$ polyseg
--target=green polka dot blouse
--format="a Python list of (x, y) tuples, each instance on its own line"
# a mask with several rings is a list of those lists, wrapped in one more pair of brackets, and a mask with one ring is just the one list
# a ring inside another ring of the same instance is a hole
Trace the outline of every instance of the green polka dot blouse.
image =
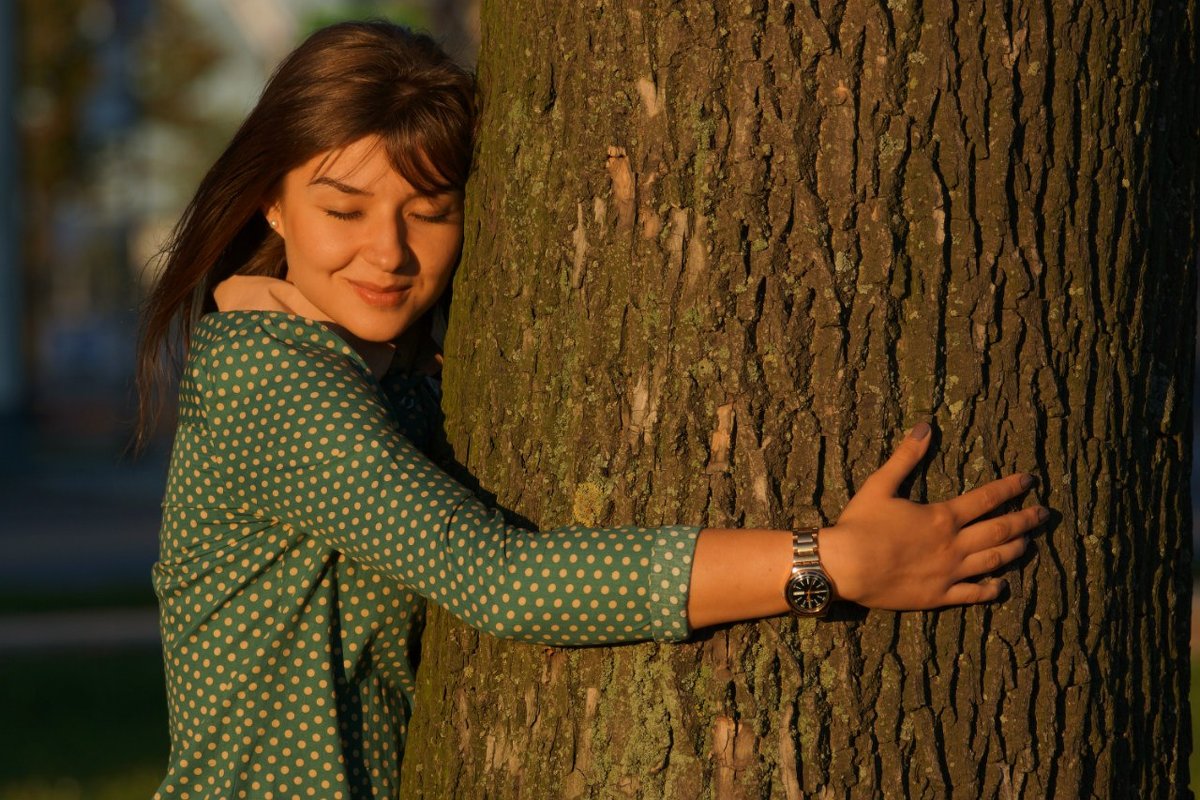
[(429, 378), (391, 373), (378, 382), (357, 353), (323, 324), (282, 312), (232, 311), (205, 315), (196, 328), (179, 394), (179, 420), (164, 502), (159, 558), (152, 571), (159, 604), (172, 745), (169, 766), (157, 798), (320, 798), (326, 800), (395, 797), (414, 683), (410, 646), (419, 629), (424, 600), (437, 602), (473, 626), (501, 637), (553, 645), (588, 645), (652, 639), (669, 642), (687, 637), (686, 600), (697, 527), (591, 529), (575, 525), (537, 533), (512, 526), (434, 464), (422, 451), (437, 390)]

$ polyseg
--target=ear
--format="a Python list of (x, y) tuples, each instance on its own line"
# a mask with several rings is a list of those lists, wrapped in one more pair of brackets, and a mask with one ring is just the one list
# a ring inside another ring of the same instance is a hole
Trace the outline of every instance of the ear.
[(282, 217), (280, 206), (277, 199), (263, 204), (261, 211), (269, 227), (282, 238), (284, 235)]

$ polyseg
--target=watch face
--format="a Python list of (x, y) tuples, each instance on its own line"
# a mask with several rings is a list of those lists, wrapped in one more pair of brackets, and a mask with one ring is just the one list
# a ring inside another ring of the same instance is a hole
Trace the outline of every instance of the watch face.
[(831, 588), (828, 580), (822, 572), (813, 570), (799, 572), (789, 580), (787, 587), (787, 600), (792, 608), (799, 613), (806, 614), (814, 614), (822, 612), (831, 602)]

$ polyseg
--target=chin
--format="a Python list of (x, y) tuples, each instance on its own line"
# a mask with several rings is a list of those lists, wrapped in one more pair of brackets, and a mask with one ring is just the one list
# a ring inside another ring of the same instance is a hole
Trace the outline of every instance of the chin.
[(334, 321), (346, 331), (362, 341), (374, 343), (386, 343), (394, 341), (401, 336), (410, 325), (411, 320), (394, 321), (365, 319), (360, 317), (348, 322), (342, 322)]
[(364, 341), (374, 343), (392, 343), (405, 332), (407, 326), (403, 327), (359, 326), (346, 328), (355, 336)]

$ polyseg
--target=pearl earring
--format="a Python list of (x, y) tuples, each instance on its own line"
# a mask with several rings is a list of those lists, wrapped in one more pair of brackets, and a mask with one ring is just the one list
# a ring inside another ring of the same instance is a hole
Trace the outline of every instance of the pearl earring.
[(269, 223), (270, 227), (275, 228), (277, 228), (277, 224), (278, 224), (276, 220), (270, 220)]

